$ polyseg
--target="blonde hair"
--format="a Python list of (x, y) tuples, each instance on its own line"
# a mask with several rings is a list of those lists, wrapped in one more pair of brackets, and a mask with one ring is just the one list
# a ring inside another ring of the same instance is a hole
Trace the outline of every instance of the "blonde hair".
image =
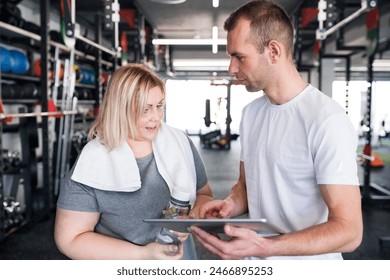
[(88, 136), (90, 140), (98, 136), (101, 143), (111, 150), (117, 147), (129, 138), (135, 138), (137, 133), (136, 124), (139, 117), (144, 111), (147, 101), (149, 91), (153, 88), (158, 87), (165, 97), (166, 92), (164, 83), (156, 74), (143, 64), (139, 64), (131, 63), (116, 70), (112, 76), (109, 82), (101, 104), (99, 110), (98, 116), (92, 124)]

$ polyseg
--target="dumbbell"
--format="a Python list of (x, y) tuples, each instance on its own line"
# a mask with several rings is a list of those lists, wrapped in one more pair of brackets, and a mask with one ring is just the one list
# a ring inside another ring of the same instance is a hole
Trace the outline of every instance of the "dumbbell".
[(24, 19), (22, 19), (20, 9), (15, 5), (14, 4), (7, 1), (3, 7), (2, 12), (2, 20), (7, 23), (14, 26), (21, 28), (23, 27), (24, 23)]
[(37, 99), (40, 95), (40, 87), (38, 87), (33, 83), (26, 83), (24, 84), (3, 84), (1, 85), (2, 93), (2, 97), (6, 99)]
[(33, 83), (27, 83), (22, 85), (21, 84), (20, 91), (18, 97), (22, 99), (35, 99), (39, 97), (40, 93), (40, 88), (38, 87)]
[(74, 92), (74, 96), (78, 98), (80, 100), (88, 100), (89, 98), (89, 91), (86, 89), (79, 89)]
[(22, 214), (22, 209), (20, 203), (13, 198), (11, 197), (5, 197), (3, 203), (3, 208), (5, 212), (5, 217), (4, 226), (6, 230), (7, 230), (13, 227), (19, 226), (24, 219), (24, 218)]
[(16, 5), (15, 3), (17, 3), (21, 1), (11, 0), (7, 0), (6, 3), (1, 4), (3, 5), (3, 6), (1, 10), (2, 17), (2, 21), (30, 32), (37, 34), (39, 34), (40, 30), (40, 27), (32, 22), (26, 21), (22, 18), (21, 11)]
[(4, 168), (5, 171), (9, 170), (13, 168), (19, 167), (21, 165), (21, 161), (20, 154), (18, 151), (10, 151), (6, 149), (3, 149), (2, 155)]
[(2, 98), (7, 99), (14, 99), (15, 97), (15, 89), (13, 85), (7, 84), (3, 84), (3, 83), (1, 84)]

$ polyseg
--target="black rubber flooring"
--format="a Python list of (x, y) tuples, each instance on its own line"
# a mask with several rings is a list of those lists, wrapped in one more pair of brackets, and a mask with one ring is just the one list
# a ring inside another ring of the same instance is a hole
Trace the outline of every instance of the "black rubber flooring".
[[(35, 224), (22, 228), (10, 235), (0, 242), (0, 260), (63, 260), (67, 258), (58, 251), (53, 240), (53, 228), (55, 213), (53, 212), (50, 217)], [(349, 253), (343, 255), (346, 260), (390, 260), (390, 243), (385, 246), (380, 246), (380, 240), (384, 237), (390, 237), (390, 200), (385, 201), (372, 201), (363, 204), (364, 236), (362, 244), (356, 251)], [(210, 183), (212, 187), (216, 198), (222, 198), (227, 194), (237, 177), (238, 172), (239, 142), (232, 142), (231, 149), (227, 150), (205, 149), (198, 147), (204, 160), (208, 174)], [(390, 167), (386, 166), (383, 168), (372, 170), (371, 175), (371, 181), (380, 184), (390, 186)], [(197, 249), (199, 259), (218, 259), (210, 254), (198, 246)], [(362, 180), (363, 177), (363, 168), (359, 167), (359, 174)], [(194, 142), (199, 145), (197, 138), (194, 138)]]

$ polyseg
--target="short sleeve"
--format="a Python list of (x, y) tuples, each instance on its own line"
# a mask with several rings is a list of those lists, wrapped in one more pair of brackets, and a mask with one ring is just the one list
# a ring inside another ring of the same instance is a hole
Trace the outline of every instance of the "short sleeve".
[(64, 178), (61, 183), (59, 195), (57, 202), (57, 207), (69, 210), (77, 211), (90, 212), (99, 212), (99, 208), (93, 188), (86, 186), (80, 183), (76, 182), (71, 179), (71, 175), (73, 172), (73, 168)]
[(342, 113), (338, 114), (335, 114), (326, 119), (319, 128), (313, 143), (314, 166), (316, 174), (317, 184), (335, 184), (358, 185), (359, 183), (357, 172), (357, 159), (356, 155), (357, 145), (357, 135), (355, 130), (347, 115)]
[(194, 159), (194, 163), (195, 165), (197, 182), (196, 185), (197, 190), (201, 189), (208, 181), (207, 174), (205, 168), (204, 163), (199, 153), (191, 139), (189, 137), (189, 140)]

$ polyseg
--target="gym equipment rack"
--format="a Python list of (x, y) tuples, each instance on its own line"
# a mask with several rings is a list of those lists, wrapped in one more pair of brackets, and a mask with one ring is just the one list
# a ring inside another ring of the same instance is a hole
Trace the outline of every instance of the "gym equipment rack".
[[(11, 171), (3, 165), (3, 155), (0, 159), (0, 241), (23, 226), (47, 218), (54, 208), (58, 194), (54, 182), (59, 179), (53, 170), (57, 169), (57, 152), (60, 140), (67, 146), (73, 144), (75, 151), (67, 151), (59, 155), (68, 155), (65, 163), (67, 169), (86, 141), (86, 129), (98, 110), (110, 74), (120, 65), (129, 61), (143, 63), (156, 70), (159, 75), (164, 76), (168, 70), (169, 62), (160, 60), (157, 48), (152, 45), (153, 28), (136, 6), (132, 3), (122, 2), (119, 8), (119, 0), (109, 0), (79, 3), (75, 0), (66, 3), (67, 13), (60, 13), (62, 0), (29, 1), (28, 6), (33, 5), (39, 10), (40, 17), (39, 26), (22, 18), (18, 5), (23, 5), (23, 1), (18, 0), (1, 7), (2, 17), (0, 21), (0, 41), (1, 47), (10, 45), (10, 49), (22, 49), (29, 61), (30, 70), (23, 74), (12, 73), (5, 70), (0, 70), (0, 150), (3, 151), (4, 143), (3, 134), (13, 134), (20, 138), (21, 148), (21, 164), (13, 169), (11, 193), (15, 195), (22, 182), (25, 205), (22, 222), (19, 216), (14, 217), (17, 222), (10, 227), (8, 211), (20, 210), (19, 202), (5, 196), (4, 178)], [(71, 56), (78, 68), (78, 77), (75, 84), (73, 97), (77, 97), (77, 110), (69, 109), (56, 101), (62, 98), (68, 85), (58, 79), (59, 64)], [(62, 14), (61, 20), (71, 21), (66, 30), (71, 27), (75, 42), (74, 46), (65, 43), (65, 38), (57, 31), (48, 29), (52, 14)], [(60, 130), (60, 120), (70, 119), (68, 138), (63, 140), (65, 133)], [(6, 107), (15, 104), (23, 106), (18, 113), (8, 113)], [(37, 102), (41, 107), (38, 113), (34, 111)], [(20, 123), (9, 123), (11, 118), (18, 119)], [(91, 29), (94, 36), (94, 40), (87, 36)], [(39, 146), (42, 154), (38, 156), (35, 149)], [(35, 56), (40, 56), (40, 62), (32, 61)], [(41, 175), (42, 181), (37, 183), (37, 175)], [(37, 164), (42, 164), (42, 170), (37, 170)], [(97, 11), (91, 16), (91, 7)], [(33, 73), (36, 69), (32, 67), (38, 67), (39, 73)], [(76, 9), (82, 12), (76, 15)]]
[[(10, 209), (17, 209), (18, 202), (9, 199), (5, 194), (4, 177), (9, 171), (4, 169), (3, 155), (0, 159), (0, 241), (23, 226), (48, 218), (56, 203), (57, 194), (54, 190), (55, 146), (62, 135), (57, 135), (54, 144), (50, 136), (51, 130), (58, 134), (58, 129), (52, 127), (49, 118), (54, 118), (57, 125), (61, 117), (72, 116), (75, 121), (93, 121), (92, 112), (97, 112), (104, 90), (104, 85), (100, 78), (104, 72), (109, 73), (115, 70), (118, 65), (120, 50), (115, 42), (119, 41), (112, 36), (112, 32), (103, 33), (103, 13), (96, 13), (94, 28), (95, 41), (76, 32), (75, 39), (78, 44), (74, 50), (75, 62), (80, 65), (88, 65), (89, 71), (95, 72), (95, 78), (84, 84), (76, 83), (75, 87), (80, 100), (79, 104), (90, 109), (87, 113), (85, 110), (66, 110), (55, 103), (56, 111), (50, 111), (49, 93), (54, 91), (54, 86), (60, 89), (65, 85), (60, 82), (55, 85), (52, 77), (49, 76), (50, 70), (50, 65), (53, 61), (54, 51), (59, 52), (59, 60), (63, 60), (73, 50), (63, 43), (49, 30), (50, 14), (59, 8), (59, 1), (42, 0), (33, 3), (39, 7), (40, 19), (40, 27), (30, 30), (0, 20), (1, 44), (12, 44), (12, 48), (20, 48), (26, 51), (31, 67), (33, 63), (31, 53), (40, 54), (40, 77), (33, 76), (31, 70), (23, 75), (19, 75), (0, 71), (0, 85), (31, 83), (39, 93), (27, 99), (20, 95), (14, 98), (3, 97), (0, 89), (0, 151), (4, 148), (3, 133), (19, 135), (21, 144), (21, 165), (13, 171), (13, 183), (10, 191), (15, 196), (20, 182), (22, 182), (25, 205), (22, 222), (18, 222), (10, 226), (10, 222), (6, 216), (5, 205)], [(17, 113), (7, 114), (2, 105), (10, 105), (19, 104), (27, 108)], [(42, 186), (38, 187), (37, 180), (38, 171), (42, 178)], [(40, 112), (34, 112), (34, 107), (37, 102), (41, 105)], [(39, 144), (43, 154), (37, 158), (36, 151)], [(10, 118), (19, 119), (19, 123), (9, 123)], [(42, 164), (42, 171), (37, 170), (37, 163)], [(108, 5), (112, 5), (114, 1), (104, 1)], [(24, 19), (18, 18), (17, 22), (24, 23)], [(104, 45), (111, 44), (110, 48)]]
[[(17, 226), (22, 226), (30, 222), (39, 220), (49, 215), (50, 205), (50, 183), (51, 185), (48, 140), (48, 117), (43, 117), (40, 125), (42, 137), (42, 158), (43, 170), (42, 174), (43, 186), (40, 191), (39, 198), (37, 193), (32, 191), (37, 186), (31, 186), (32, 181), (31, 178), (36, 176), (36, 174), (31, 174), (31, 167), (36, 168), (35, 161), (33, 164), (31, 156), (35, 155), (35, 147), (38, 143), (33, 143), (36, 145), (31, 145), (30, 136), (38, 137), (38, 130), (36, 118), (30, 120), (22, 119), (16, 127), (20, 132), (22, 151), (22, 167), (19, 173), (22, 175), (24, 188), (24, 196), (26, 203), (26, 207), (24, 215), (24, 222)], [(48, 111), (48, 100), (49, 80), (48, 76), (49, 46), (49, 42), (47, 25), (49, 18), (49, 0), (40, 1), (40, 24), (41, 26), (39, 35), (0, 21), (0, 28), (8, 33), (28, 38), (40, 43), (41, 66), (42, 72), (40, 82), (40, 92), (42, 93), (36, 101), (40, 102), (43, 111)], [(4, 195), (3, 177), (4, 171), (3, 160), (1, 157), (0, 172), (0, 240), (9, 234), (18, 229), (18, 227), (13, 227), (7, 230), (4, 225), (5, 220), (5, 212), (3, 208), (5, 196)], [(7, 125), (4, 118), (0, 124), (0, 140), (3, 134), (7, 129)], [(37, 203), (41, 207), (33, 209), (33, 206), (36, 200), (41, 200), (43, 204)], [(3, 79), (3, 74), (0, 72), (0, 83)], [(0, 143), (0, 149), (4, 148), (1, 139)], [(9, 75), (8, 78), (16, 78)], [(3, 98), (0, 102), (3, 103)], [(21, 114), (27, 112), (20, 112)]]

